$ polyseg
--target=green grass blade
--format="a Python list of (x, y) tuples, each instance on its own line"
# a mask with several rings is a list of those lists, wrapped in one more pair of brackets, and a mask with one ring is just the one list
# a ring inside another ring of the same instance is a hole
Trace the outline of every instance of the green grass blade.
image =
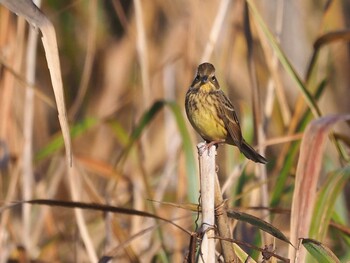
[[(347, 226), (349, 225), (347, 215), (346, 213), (344, 217), (342, 214), (336, 211), (332, 214), (332, 222), (333, 222), (338, 225), (342, 225)], [(350, 251), (350, 236), (348, 233), (349, 231), (345, 233), (343, 231), (337, 230), (336, 229), (336, 234), (340, 236), (338, 237), (341, 237), (342, 241), (344, 241), (344, 245), (349, 249), (346, 250)], [(347, 211), (345, 211), (343, 212), (347, 213)], [(350, 262), (350, 259), (349, 260)]]
[(332, 251), (321, 243), (315, 240), (311, 239), (304, 239), (303, 238), (302, 243), (307, 250), (317, 261), (317, 262), (328, 263), (340, 263), (340, 260), (336, 257)]
[(127, 144), (125, 148), (122, 152), (118, 158), (117, 163), (117, 164), (121, 162), (126, 158), (135, 142), (139, 139), (142, 134), (144, 130), (151, 122), (157, 114), (164, 106), (165, 102), (163, 101), (156, 101), (142, 116), (139, 122), (134, 129), (131, 134)]
[(183, 115), (179, 106), (174, 102), (168, 102), (167, 104), (173, 113), (183, 142), (182, 146), (184, 151), (186, 162), (186, 168), (188, 180), (188, 195), (189, 201), (194, 203), (198, 201), (198, 193), (199, 189), (197, 173), (197, 162), (195, 159), (191, 139), (187, 129)]
[[(45, 146), (40, 150), (38, 152), (35, 156), (35, 161), (39, 161), (51, 155), (64, 147), (64, 143), (62, 133), (60, 133), (60, 134), (56, 136)], [(87, 117), (82, 121), (78, 123), (77, 123), (70, 128), (70, 135), (72, 139), (73, 139), (79, 136), (91, 128), (95, 126), (98, 122), (98, 120), (94, 118)]]
[(129, 140), (129, 135), (122, 125), (117, 121), (115, 120), (110, 120), (109, 122), (110, 126), (112, 129), (117, 139), (123, 146), (127, 145), (127, 144)]
[[(277, 179), (271, 199), (271, 206), (275, 207), (278, 205), (282, 197), (282, 194), (285, 193), (285, 186), (287, 179), (294, 164), (294, 161), (299, 151), (300, 142), (295, 142), (291, 144), (290, 149), (285, 161), (282, 169)], [(309, 108), (302, 117), (297, 129), (297, 132), (302, 132), (305, 128), (312, 118), (312, 115)], [(327, 83), (324, 79), (318, 86), (315, 95), (317, 101), (323, 93)]]
[(344, 188), (345, 184), (350, 177), (350, 166), (335, 171), (330, 173), (327, 177), (327, 179), (320, 190), (317, 199), (313, 215), (313, 219), (310, 228), (310, 237), (319, 240), (323, 241), (327, 232), (330, 220), (332, 215), (335, 202), (338, 196)]
[(228, 217), (233, 218), (240, 221), (248, 223), (260, 229), (285, 242), (290, 243), (290, 242), (286, 236), (278, 229), (269, 223), (261, 219), (251, 215), (244, 213), (236, 211), (228, 211), (227, 213)]

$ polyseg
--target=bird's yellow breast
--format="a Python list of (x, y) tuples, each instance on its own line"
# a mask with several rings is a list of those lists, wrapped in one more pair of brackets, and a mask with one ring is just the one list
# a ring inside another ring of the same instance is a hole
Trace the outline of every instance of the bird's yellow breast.
[(221, 140), (225, 140), (227, 136), (227, 131), (223, 122), (219, 117), (217, 110), (215, 106), (215, 102), (214, 98), (207, 94), (205, 95), (199, 93), (195, 94), (191, 94), (189, 98), (189, 105), (187, 113), (189, 119), (191, 123), (198, 133), (206, 140), (210, 141)]

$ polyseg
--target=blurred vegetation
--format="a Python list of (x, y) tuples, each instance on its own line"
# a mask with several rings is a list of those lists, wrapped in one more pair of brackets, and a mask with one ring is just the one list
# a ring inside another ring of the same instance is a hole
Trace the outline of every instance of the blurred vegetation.
[[(148, 212), (170, 220), (191, 232), (195, 230), (196, 211), (185, 206), (190, 203), (197, 204), (199, 196), (196, 151), (195, 146), (200, 140), (185, 118), (183, 105), (185, 95), (199, 63), (204, 59), (215, 65), (219, 82), (237, 109), (245, 138), (251, 143), (259, 146), (269, 161), (266, 168), (257, 169), (254, 163), (245, 161), (236, 147), (219, 146), (217, 159), (220, 179), (230, 209), (238, 209), (270, 222), (288, 237), (295, 177), (300, 149), (300, 139), (306, 127), (312, 120), (321, 116), (349, 113), (350, 75), (350, 4), (346, 1), (251, 1), (257, 4), (256, 14), (250, 5), (247, 18), (244, 11), (247, 7), (245, 1), (231, 1), (226, 9), (219, 11), (224, 1), (183, 1), (69, 0), (43, 1), (41, 9), (54, 24), (58, 40), (63, 80), (74, 153), (74, 172), (68, 174), (65, 164), (64, 147), (55, 107), (46, 101), (54, 101), (44, 50), (39, 41), (36, 70), (33, 139), (33, 181), (32, 185), (23, 186), (24, 104), (26, 87), (24, 79), (28, 25), (1, 5), (0, 10), (0, 157), (0, 199), (4, 204), (23, 199), (24, 188), (29, 187), (33, 199), (73, 200), (68, 177), (73, 175), (80, 202), (105, 204)], [(22, 208), (1, 211), (0, 217), (0, 262), (23, 261), (23, 257), (41, 262), (87, 262), (91, 260), (77, 226), (77, 217), (73, 210), (35, 205), (30, 207), (30, 225), (25, 227)], [(119, 213), (114, 214), (90, 210), (82, 213), (97, 257), (112, 255), (117, 262), (182, 262), (188, 250), (190, 235), (170, 225), (152, 218)], [(315, 218), (328, 211), (327, 223), (314, 238), (331, 249), (342, 262), (350, 261), (350, 213), (349, 154), (350, 136), (349, 121), (336, 125), (324, 152), (318, 184), (320, 190), (314, 213)], [(234, 239), (262, 248), (276, 242), (275, 253), (288, 259), (288, 243), (276, 241), (245, 222), (238, 222), (234, 227)], [(244, 250), (258, 262), (262, 260), (260, 252), (243, 246)], [(218, 38), (211, 38), (213, 28), (219, 30)], [(223, 23), (214, 27), (214, 22), (221, 16)], [(313, 104), (318, 107), (320, 116), (314, 114)], [(140, 3), (140, 12), (136, 12), (136, 3)], [(179, 204), (182, 208), (171, 205), (162, 202)], [(317, 232), (317, 225), (313, 224), (312, 231)], [(251, 28), (247, 33), (247, 20)]]

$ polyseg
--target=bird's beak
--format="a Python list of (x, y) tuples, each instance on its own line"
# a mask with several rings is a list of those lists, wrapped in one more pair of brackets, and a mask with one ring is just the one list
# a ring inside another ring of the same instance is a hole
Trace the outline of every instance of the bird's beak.
[(202, 79), (201, 83), (202, 82), (203, 83), (207, 83), (208, 81), (208, 76), (203, 76)]

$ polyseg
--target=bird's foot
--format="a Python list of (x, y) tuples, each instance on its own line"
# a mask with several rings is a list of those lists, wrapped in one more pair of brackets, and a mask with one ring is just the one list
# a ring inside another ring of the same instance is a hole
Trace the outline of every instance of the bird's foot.
[(205, 151), (210, 149), (211, 146), (215, 145), (216, 147), (217, 148), (219, 144), (221, 144), (225, 142), (225, 140), (216, 140), (214, 141), (209, 141), (211, 142), (206, 141), (204, 144), (204, 142), (197, 145), (199, 155), (201, 156)]
[(206, 146), (208, 149), (212, 146), (215, 145), (216, 147), (217, 148), (219, 144), (225, 143), (225, 140), (213, 140), (215, 141), (206, 142)]

